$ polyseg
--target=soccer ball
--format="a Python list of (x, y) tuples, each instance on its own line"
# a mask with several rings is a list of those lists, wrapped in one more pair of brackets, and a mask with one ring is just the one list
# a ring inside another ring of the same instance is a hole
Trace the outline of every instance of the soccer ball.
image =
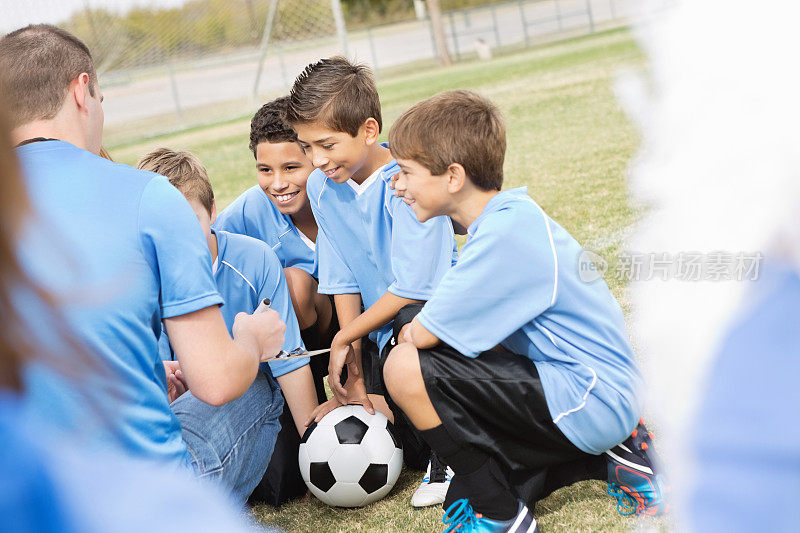
[(305, 432), (299, 448), (299, 466), (304, 481), (314, 495), (328, 505), (340, 507), (360, 507), (376, 501), (387, 495), (399, 476), (403, 461), (403, 451), (393, 426), (384, 415), (376, 411), (375, 415), (370, 415), (360, 404), (336, 408)]

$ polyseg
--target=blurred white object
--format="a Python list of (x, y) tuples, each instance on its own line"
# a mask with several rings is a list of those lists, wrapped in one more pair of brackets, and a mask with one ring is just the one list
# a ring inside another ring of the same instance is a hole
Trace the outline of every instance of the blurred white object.
[[(794, 3), (770, 0), (756, 4), (718, 0), (696, 0), (677, 4), (636, 28), (639, 39), (649, 59), (650, 79), (645, 83), (621, 82), (620, 95), (643, 131), (642, 147), (631, 173), (633, 195), (648, 211), (628, 245), (629, 250), (677, 253), (686, 252), (760, 252), (791, 257), (800, 268), (800, 240), (798, 236), (800, 205), (800, 75), (794, 66), (800, 41), (797, 23), (800, 8)], [(650, 397), (649, 406), (657, 416), (665, 457), (670, 469), (675, 511), (684, 508), (680, 501), (693, 469), (686, 447), (687, 427), (696, 411), (706, 372), (747, 285), (736, 281), (687, 282), (657, 279), (631, 283), (632, 308), (631, 318), (636, 344), (645, 363)]]
[(475, 49), (479, 58), (482, 60), (488, 60), (492, 59), (492, 53), (491, 48), (483, 39), (479, 38), (475, 40)]
[(417, 20), (424, 20), (427, 16), (426, 5), (424, 0), (413, 0), (414, 9)]

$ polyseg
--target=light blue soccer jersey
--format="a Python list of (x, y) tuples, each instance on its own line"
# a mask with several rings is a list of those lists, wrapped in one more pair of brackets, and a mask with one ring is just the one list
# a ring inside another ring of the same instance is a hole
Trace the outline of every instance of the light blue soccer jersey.
[[(303, 346), (298, 324), (281, 264), (276, 255), (265, 243), (253, 238), (220, 230), (214, 230), (217, 240), (218, 256), (213, 266), (213, 271), (218, 290), (224, 300), (221, 310), (229, 332), (231, 332), (236, 314), (241, 312), (252, 314), (264, 298), (271, 300), (271, 309), (275, 310), (286, 325), (285, 338), (282, 348), (287, 351)], [(262, 369), (270, 371), (273, 376), (277, 377), (308, 364), (309, 358), (299, 358), (261, 364)], [(159, 344), (162, 359), (171, 359), (172, 355), (166, 333)]]
[[(157, 348), (162, 319), (187, 314), (222, 302), (211, 273), (211, 260), (203, 232), (188, 202), (164, 177), (106, 160), (63, 141), (30, 143), (18, 149), (34, 214), (20, 242), (20, 257), (26, 272), (54, 296), (78, 341), (85, 344), (88, 357), (99, 371), (93, 375), (65, 377), (40, 364), (30, 364), (25, 375), (31, 414), (78, 433), (99, 447), (120, 447), (130, 454), (189, 465), (189, 457), (178, 420), (168, 405), (165, 373)], [(40, 329), (30, 333), (43, 342), (50, 342), (52, 323), (32, 320)], [(61, 344), (50, 347), (66, 369), (70, 367), (70, 352)], [(33, 302), (20, 306), (20, 312), (29, 319), (41, 311)]]
[[(358, 186), (353, 180), (339, 184), (327, 178), (321, 170), (312, 171), (307, 183), (307, 191), (319, 229), (317, 244), (319, 259), (319, 292), (327, 294), (360, 293), (364, 307), (368, 308), (388, 291), (400, 297), (423, 300), (430, 298), (436, 286), (453, 263), (455, 244), (452, 225), (448, 217), (438, 217), (421, 224), (409, 206), (394, 195), (394, 190), (389, 187), (391, 177), (400, 170), (393, 159)], [(371, 334), (370, 338), (382, 349), (391, 336), (391, 322)]]
[(602, 278), (587, 284), (579, 278), (579, 257), (583, 249), (566, 231), (546, 215), (526, 193), (526, 187), (499, 193), (488, 202), (481, 214), (468, 228), (468, 240), (461, 250), (458, 263), (444, 277), (435, 293), (418, 316), (420, 323), (440, 339), (470, 358), (501, 344), (511, 352), (528, 356), (538, 369), (551, 417), (568, 439), (584, 452), (598, 454), (621, 442), (635, 427), (641, 411), (640, 393), (641, 379), (628, 339), (621, 309)]
[(318, 278), (315, 243), (299, 231), (289, 216), (281, 213), (269, 199), (261, 188), (257, 185), (248, 189), (218, 215), (214, 228), (245, 235), (261, 240), (270, 246), (276, 254), (284, 268), (291, 267), (300, 268), (314, 277)]

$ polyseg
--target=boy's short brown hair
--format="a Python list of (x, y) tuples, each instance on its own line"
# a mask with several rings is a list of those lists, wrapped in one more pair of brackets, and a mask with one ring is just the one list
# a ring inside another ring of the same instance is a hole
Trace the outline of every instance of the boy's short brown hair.
[(444, 174), (452, 163), (461, 163), (471, 181), (479, 188), (485, 190), (501, 190), (503, 181), (503, 166), (506, 147), (505, 125), (501, 113), (493, 103), (474, 92), (462, 90), (444, 92), (418, 103), (401, 115), (393, 125), (389, 133), (389, 147), (394, 157), (416, 161), (426, 168), (434, 175)]
[(168, 148), (158, 148), (143, 156), (135, 166), (139, 169), (154, 172), (167, 177), (172, 185), (176, 187), (189, 201), (197, 201), (211, 214), (213, 209), (214, 199), (214, 193), (206, 169), (195, 155), (188, 151), (175, 151)]
[(89, 90), (91, 96), (95, 96), (97, 77), (92, 57), (88, 47), (79, 39), (67, 31), (47, 24), (30, 25), (14, 31), (0, 38), (0, 90), (4, 95), (11, 117), (13, 128), (40, 119), (53, 119), (63, 105), (71, 82), (82, 73), (88, 74), (90, 79)]
[(367, 119), (373, 118), (377, 121), (380, 131), (382, 124), (380, 102), (373, 74), (368, 66), (361, 64), (353, 64), (343, 57), (337, 56), (312, 63), (297, 77), (290, 92), (288, 106), (286, 112), (286, 120), (291, 124), (321, 123), (332, 130), (346, 132), (353, 138)]

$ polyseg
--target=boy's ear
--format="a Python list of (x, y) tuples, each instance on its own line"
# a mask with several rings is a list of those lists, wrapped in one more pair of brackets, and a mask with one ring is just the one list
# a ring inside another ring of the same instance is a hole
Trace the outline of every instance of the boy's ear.
[(216, 220), (217, 216), (217, 210), (215, 200), (212, 200), (212, 206), (210, 220), (210, 224), (213, 226)]
[(460, 192), (465, 186), (467, 178), (464, 167), (458, 163), (451, 163), (446, 171), (448, 183), (447, 184), (449, 193), (454, 194)]
[(365, 142), (368, 146), (372, 145), (376, 143), (380, 132), (380, 128), (377, 121), (374, 118), (370, 117), (364, 123), (361, 128), (363, 133)]

